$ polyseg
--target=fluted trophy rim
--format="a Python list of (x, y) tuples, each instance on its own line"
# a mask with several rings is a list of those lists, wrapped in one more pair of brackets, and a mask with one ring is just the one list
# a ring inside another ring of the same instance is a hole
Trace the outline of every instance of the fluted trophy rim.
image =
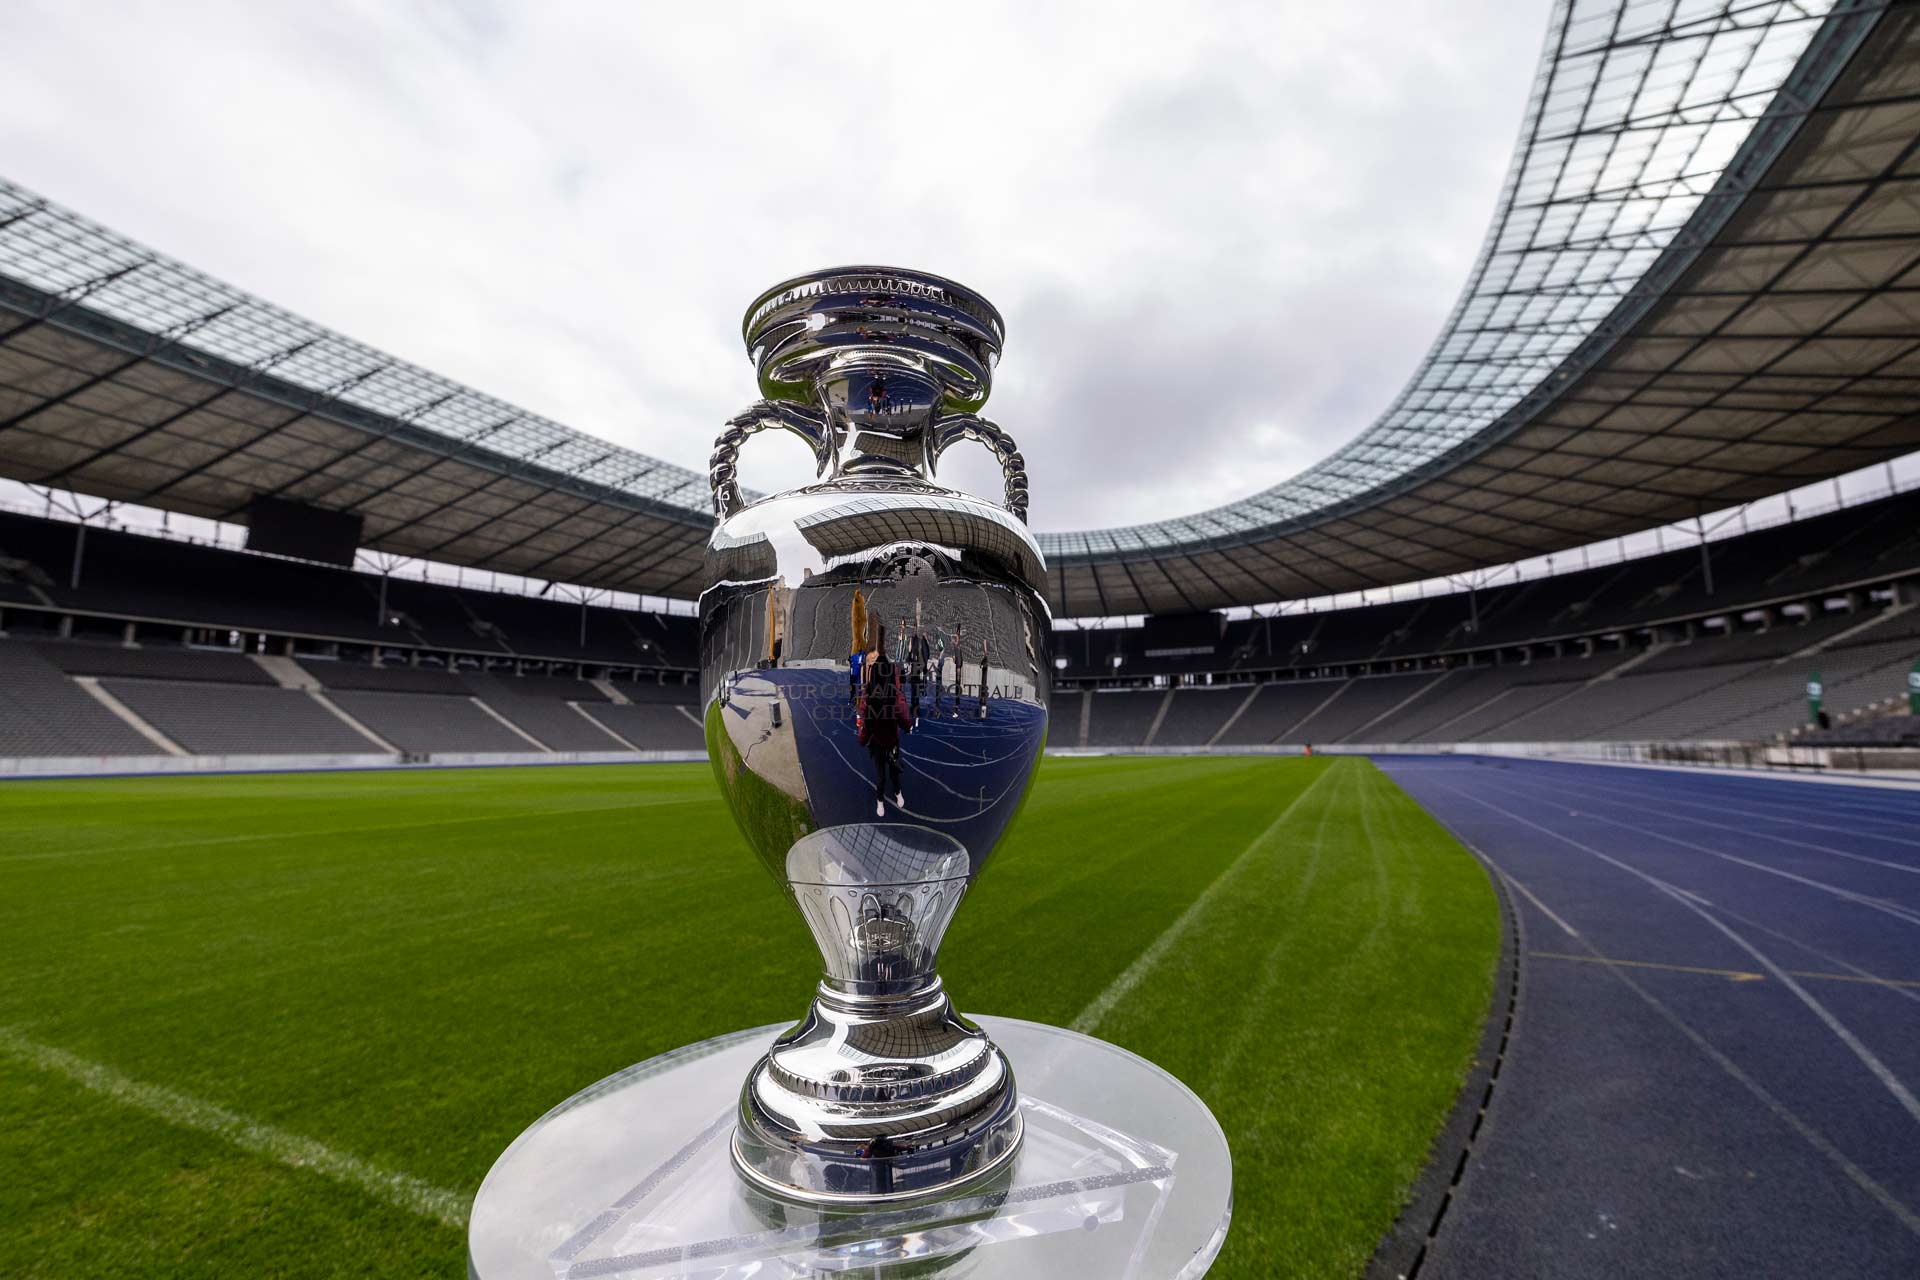
[(754, 347), (754, 329), (765, 314), (775, 309), (781, 295), (810, 284), (825, 283), (843, 276), (850, 279), (864, 276), (889, 277), (908, 284), (934, 286), (949, 294), (968, 309), (978, 311), (993, 330), (996, 345), (1004, 343), (1006, 331), (1004, 316), (981, 292), (950, 277), (926, 270), (873, 263), (857, 263), (820, 268), (794, 275), (762, 291), (745, 310), (741, 324), (741, 339), (750, 353)]

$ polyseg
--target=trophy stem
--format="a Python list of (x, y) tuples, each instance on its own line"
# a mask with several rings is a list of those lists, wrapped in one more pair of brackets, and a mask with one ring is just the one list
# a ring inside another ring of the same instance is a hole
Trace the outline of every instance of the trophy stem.
[(770, 1195), (816, 1204), (865, 1204), (941, 1197), (986, 1180), (1009, 1165), (1024, 1135), (1014, 1079), (1006, 1058), (979, 1027), (956, 1014), (937, 976), (914, 990), (895, 995), (858, 995), (822, 981), (806, 1019), (780, 1037), (753, 1069), (742, 1091), (732, 1150), (735, 1166), (746, 1179)]

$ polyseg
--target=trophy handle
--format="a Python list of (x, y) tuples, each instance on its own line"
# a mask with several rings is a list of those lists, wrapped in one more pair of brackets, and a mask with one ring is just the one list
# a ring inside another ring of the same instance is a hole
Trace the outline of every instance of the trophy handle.
[(975, 441), (985, 446), (1002, 465), (1005, 478), (1004, 507), (1024, 524), (1028, 519), (1028, 484), (1024, 459), (1010, 435), (994, 423), (971, 414), (958, 414), (941, 418), (934, 427), (930, 456), (935, 463), (949, 446), (964, 441)]
[(737, 458), (740, 447), (749, 436), (768, 429), (785, 429), (801, 437), (814, 453), (817, 475), (825, 473), (833, 459), (833, 444), (825, 417), (815, 410), (793, 403), (761, 400), (729, 420), (716, 442), (709, 464), (709, 475), (716, 517), (723, 520), (745, 505), (737, 480)]

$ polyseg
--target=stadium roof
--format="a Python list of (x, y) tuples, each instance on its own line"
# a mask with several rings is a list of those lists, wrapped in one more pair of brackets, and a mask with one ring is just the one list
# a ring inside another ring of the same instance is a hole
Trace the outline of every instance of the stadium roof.
[[(1178, 611), (1319, 595), (1470, 570), (1674, 522), (1920, 449), (1920, 32), (1911, 9), (1827, 0), (1567, 0), (1556, 7), (1510, 175), (1470, 282), (1425, 361), (1387, 413), (1347, 446), (1294, 479), (1256, 496), (1186, 518), (1120, 529), (1042, 535), (1054, 610), (1064, 616)], [(0, 475), (203, 516), (238, 521), (259, 493), (360, 513), (366, 547), (485, 569), (660, 595), (691, 595), (711, 522), (705, 476), (581, 434), (322, 329), (0, 181)]]

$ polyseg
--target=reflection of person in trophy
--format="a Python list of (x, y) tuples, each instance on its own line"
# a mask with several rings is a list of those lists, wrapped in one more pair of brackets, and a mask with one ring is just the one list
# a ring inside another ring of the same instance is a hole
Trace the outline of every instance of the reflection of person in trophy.
[(857, 587), (853, 594), (850, 619), (849, 702), (857, 712), (862, 686), (862, 665), (866, 650), (867, 619), (864, 595)]
[(963, 691), (964, 640), (964, 626), (958, 626), (956, 630), (954, 645), (954, 667), (955, 677), (953, 687), (953, 693), (955, 705), (954, 714), (956, 718), (962, 713)]
[(886, 799), (890, 791), (895, 806), (904, 809), (899, 754), (899, 746), (904, 710), (901, 704), (897, 664), (887, 655), (885, 627), (878, 628), (877, 646), (866, 662), (866, 695), (858, 738), (872, 757), (876, 773), (876, 816), (884, 816)]
[(916, 600), (915, 605), (916, 618), (908, 645), (908, 671), (911, 693), (911, 711), (913, 721), (916, 725), (921, 711), (922, 685), (925, 678), (930, 648), (921, 626), (920, 602)]
[(778, 580), (767, 595), (766, 633), (768, 645), (764, 664), (769, 668), (779, 668), (782, 651), (782, 632), (780, 612), (780, 598), (783, 593), (783, 580)]
[(989, 643), (983, 639), (981, 664), (980, 665), (980, 690), (979, 705), (977, 715), (980, 720), (987, 719), (988, 709)]
[(933, 690), (933, 713), (937, 718), (941, 711), (944, 699), (944, 673), (946, 646), (946, 636), (943, 629), (936, 627), (931, 664), (930, 679)]
[(877, 1195), (891, 1194), (894, 1190), (892, 1157), (899, 1153), (900, 1146), (885, 1134), (874, 1135), (859, 1151), (861, 1158), (872, 1161), (875, 1176), (872, 1192)]

